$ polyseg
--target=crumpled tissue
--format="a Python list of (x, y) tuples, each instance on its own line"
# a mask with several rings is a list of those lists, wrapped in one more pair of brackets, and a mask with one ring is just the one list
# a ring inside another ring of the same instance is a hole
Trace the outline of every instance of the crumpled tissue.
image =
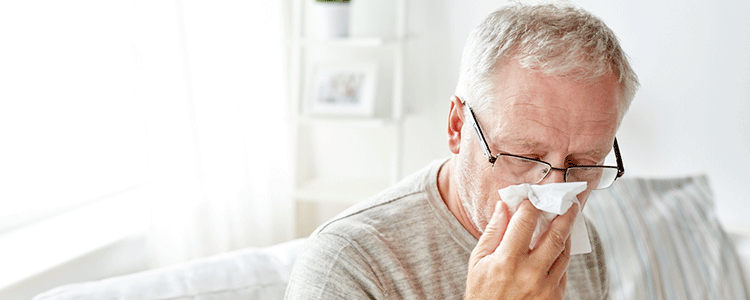
[[(542, 211), (532, 236), (530, 247), (533, 250), (538, 240), (547, 229), (551, 221), (557, 216), (563, 214), (571, 207), (573, 203), (578, 203), (580, 209), (581, 207), (576, 195), (584, 191), (587, 186), (587, 182), (566, 182), (564, 183), (553, 183), (541, 185), (521, 184), (507, 187), (498, 191), (502, 201), (508, 205), (511, 214), (515, 213), (519, 204), (525, 199), (529, 199), (532, 204), (538, 209)], [(571, 255), (587, 253), (591, 252), (591, 248), (588, 234), (582, 213), (579, 213), (572, 227), (571, 234)]]

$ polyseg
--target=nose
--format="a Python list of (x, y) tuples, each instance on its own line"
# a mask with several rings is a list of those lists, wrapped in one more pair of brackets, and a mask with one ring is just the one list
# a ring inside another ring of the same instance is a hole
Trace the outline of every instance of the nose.
[(564, 169), (556, 168), (552, 167), (547, 175), (539, 184), (554, 183), (558, 183), (565, 182), (565, 176), (566, 170)]

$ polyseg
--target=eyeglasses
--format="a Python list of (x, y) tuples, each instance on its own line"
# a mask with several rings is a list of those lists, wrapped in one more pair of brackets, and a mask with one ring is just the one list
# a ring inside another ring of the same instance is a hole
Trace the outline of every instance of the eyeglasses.
[(613, 145), (617, 166), (593, 165), (577, 165), (564, 168), (554, 168), (550, 163), (539, 160), (511, 154), (503, 153), (493, 156), (485, 139), (481, 129), (471, 107), (467, 103), (462, 101), (463, 104), (467, 106), (471, 122), (483, 149), (484, 154), (492, 165), (492, 172), (495, 177), (502, 180), (518, 184), (523, 183), (535, 184), (540, 182), (550, 174), (552, 170), (564, 172), (564, 182), (588, 182), (588, 190), (600, 189), (604, 189), (608, 187), (618, 178), (624, 176), (624, 169), (616, 137)]

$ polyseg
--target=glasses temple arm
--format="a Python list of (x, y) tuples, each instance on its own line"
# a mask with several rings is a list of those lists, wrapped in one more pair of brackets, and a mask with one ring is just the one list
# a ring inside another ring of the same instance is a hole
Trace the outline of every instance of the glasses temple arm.
[(482, 147), (484, 154), (489, 160), (489, 162), (494, 164), (496, 157), (492, 156), (491, 152), (487, 143), (484, 137), (481, 129), (473, 112), (473, 109), (466, 102), (462, 101), (462, 102), (468, 109), (470, 120), (471, 118), (472, 125)]
[(620, 151), (617, 140), (615, 137), (613, 146), (615, 153), (618, 170), (617, 178), (621, 177), (624, 175), (625, 171), (621, 156)]

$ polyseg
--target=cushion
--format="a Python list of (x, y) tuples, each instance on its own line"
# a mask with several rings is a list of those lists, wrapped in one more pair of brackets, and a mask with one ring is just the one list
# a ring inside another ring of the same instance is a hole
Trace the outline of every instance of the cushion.
[(707, 177), (697, 176), (684, 178), (664, 179), (620, 179), (609, 189), (592, 192), (583, 213), (595, 226), (600, 235), (608, 271), (610, 299), (748, 299), (748, 292), (743, 279), (741, 263), (733, 246), (714, 213), (713, 200)]
[(205, 299), (283, 299), (295, 259), (305, 240), (299, 239), (265, 248), (248, 248), (192, 261), (175, 266), (142, 272), (95, 281), (67, 285), (56, 288), (36, 296), (33, 300), (68, 299), (190, 299), (194, 300)]

